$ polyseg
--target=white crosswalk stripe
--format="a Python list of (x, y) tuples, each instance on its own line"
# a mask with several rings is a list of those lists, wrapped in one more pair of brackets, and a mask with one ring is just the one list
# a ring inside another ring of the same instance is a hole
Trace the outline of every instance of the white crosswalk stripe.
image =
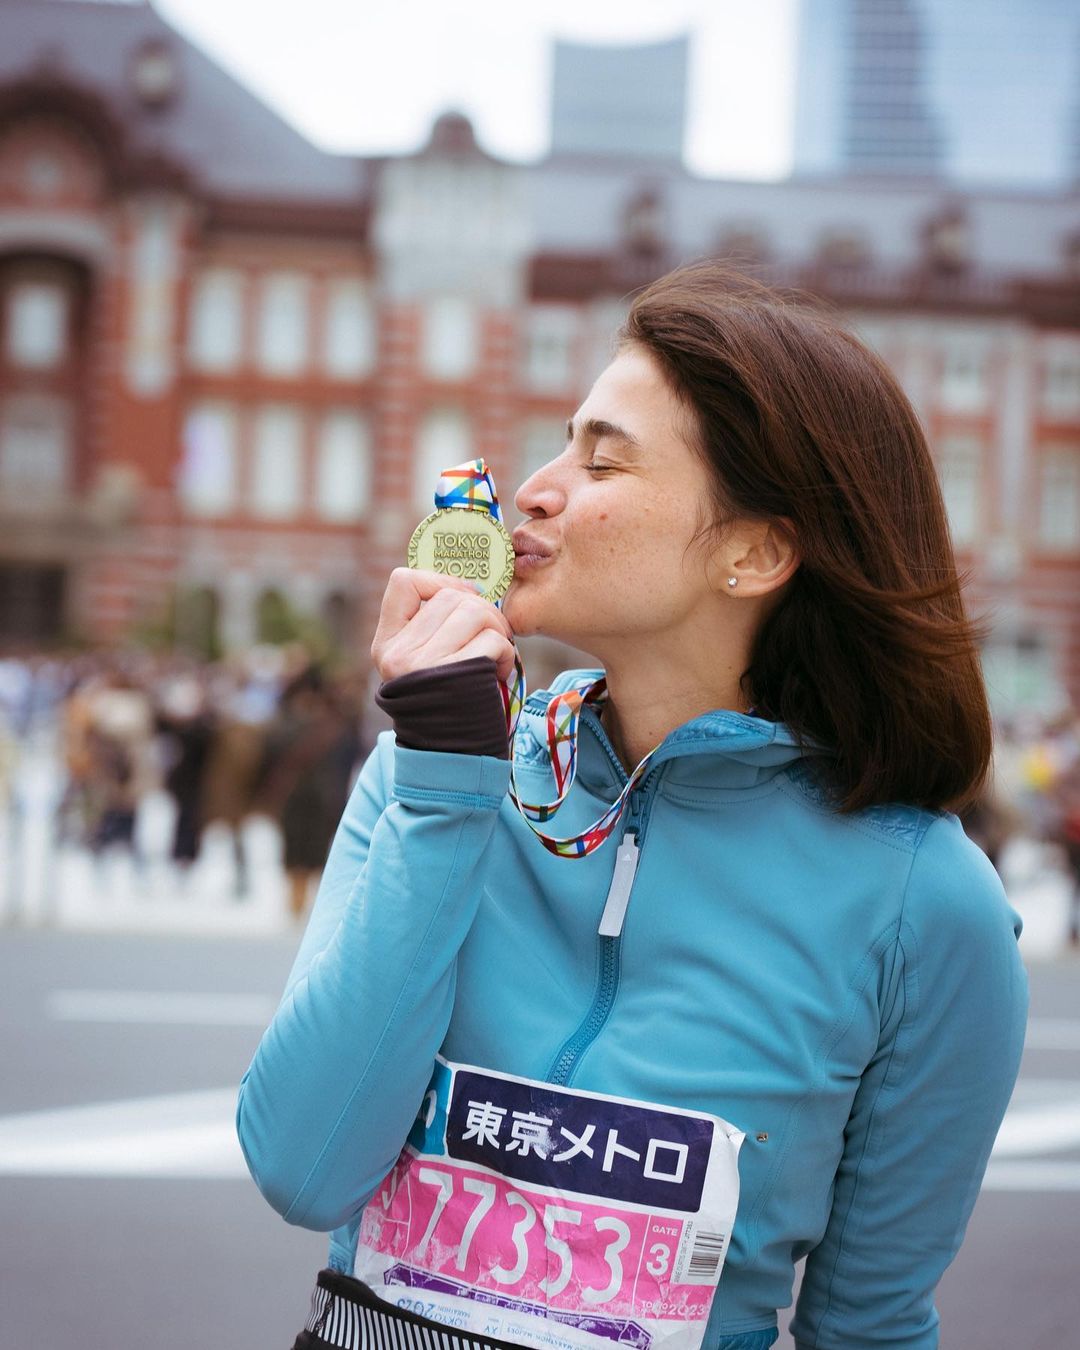
[[(228, 1087), (21, 1113), (0, 1117), (0, 1175), (16, 1175), (240, 1178), (248, 1175), (234, 1130), (236, 1087)], [(1022, 1080), (1017, 1097), (1002, 1125), (983, 1187), (998, 1190), (1080, 1190), (1080, 1161), (1044, 1156), (1080, 1150), (1080, 1086), (1058, 1080)]]
[(0, 1117), (0, 1175), (189, 1178), (236, 1178), (248, 1176), (234, 1128), (236, 1087), (229, 1087), (22, 1113)]

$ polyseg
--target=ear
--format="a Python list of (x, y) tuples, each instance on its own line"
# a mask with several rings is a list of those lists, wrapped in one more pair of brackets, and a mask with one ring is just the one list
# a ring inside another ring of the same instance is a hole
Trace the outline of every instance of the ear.
[[(728, 538), (724, 550), (726, 572), (724, 586), (735, 597), (761, 597), (777, 590), (790, 579), (800, 564), (801, 556), (792, 522), (785, 518), (774, 518), (767, 521), (739, 521)], [(728, 577), (736, 577), (737, 585), (729, 588)]]

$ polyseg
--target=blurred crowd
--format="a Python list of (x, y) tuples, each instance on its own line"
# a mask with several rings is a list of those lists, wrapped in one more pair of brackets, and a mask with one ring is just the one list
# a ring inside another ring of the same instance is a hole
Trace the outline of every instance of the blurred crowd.
[(0, 805), (16, 810), (19, 764), (29, 747), (47, 746), (62, 762), (62, 786), (54, 800), (53, 842), (57, 848), (82, 847), (98, 858), (120, 851), (138, 868), (141, 862), (136, 823), (147, 794), (164, 790), (174, 802), (170, 855), (174, 867), (184, 874), (199, 857), (205, 831), (212, 825), (227, 827), (233, 840), (236, 897), (243, 900), (251, 885), (241, 828), (252, 814), (270, 817), (280, 830), (291, 912), (299, 918), (309, 901), (366, 746), (364, 732), (365, 690), (356, 677), (331, 676), (300, 648), (259, 647), (235, 659), (212, 664), (136, 651), (78, 655), (68, 659), (25, 657), (0, 660)]
[[(165, 791), (173, 800), (171, 862), (182, 875), (198, 860), (209, 826), (226, 827), (232, 840), (236, 898), (243, 899), (251, 888), (242, 827), (253, 814), (271, 818), (280, 831), (290, 911), (299, 918), (310, 901), (354, 778), (380, 721), (360, 676), (331, 675), (299, 646), (262, 646), (215, 664), (137, 650), (58, 657), (34, 655), (0, 659), (0, 809), (9, 815), (16, 809), (19, 763), (28, 746), (46, 744), (60, 762), (62, 783), (53, 803), (52, 840), (57, 848), (82, 847), (98, 858), (119, 850), (140, 866), (137, 819), (148, 793)], [(1050, 718), (1023, 716), (997, 727), (995, 769), (988, 791), (962, 818), (966, 830), (998, 867), (1006, 846), (1017, 835), (1042, 843), (1068, 877), (1071, 890), (1067, 940), (1080, 948), (1080, 718), (1071, 712)]]
[(1054, 854), (1069, 883), (1067, 938), (1070, 947), (1080, 947), (1080, 718), (1072, 710), (1044, 718), (1030, 713), (999, 723), (995, 729), (995, 755), (993, 773), (980, 799), (960, 817), (967, 834), (978, 843), (998, 870), (1007, 844), (1018, 834), (1046, 845)]

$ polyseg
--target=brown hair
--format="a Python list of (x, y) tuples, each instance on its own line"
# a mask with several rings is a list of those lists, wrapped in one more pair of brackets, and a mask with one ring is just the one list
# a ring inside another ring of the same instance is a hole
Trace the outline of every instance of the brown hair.
[(965, 613), (941, 492), (925, 437), (909, 401), (884, 363), (823, 311), (707, 263), (681, 268), (651, 285), (635, 299), (619, 340), (646, 349), (660, 364), (677, 396), (695, 415), (698, 445), (714, 474), (718, 524), (737, 518), (788, 520), (798, 541), (802, 562), (758, 632), (741, 686), (758, 715), (786, 723), (800, 740), (826, 747), (814, 764), (841, 812), (900, 801), (932, 809), (960, 809), (977, 797), (988, 772), (993, 737), (978, 652), (979, 630)]

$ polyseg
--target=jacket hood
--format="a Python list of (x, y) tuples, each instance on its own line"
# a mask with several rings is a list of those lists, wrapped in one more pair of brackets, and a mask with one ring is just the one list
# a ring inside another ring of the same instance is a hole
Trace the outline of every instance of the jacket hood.
[[(655, 750), (653, 766), (667, 765), (664, 777), (668, 783), (739, 789), (756, 785), (796, 762), (823, 753), (823, 747), (812, 741), (800, 741), (786, 724), (722, 709), (706, 712), (674, 729)], [(621, 788), (627, 777), (611, 746), (597, 710), (587, 705), (582, 712), (581, 727), (584, 733), (579, 743), (578, 776), (583, 785), (604, 795)], [(548, 689), (529, 695), (524, 708), (514, 749), (515, 763), (547, 766), (546, 733), (546, 711), (551, 698), (587, 678), (600, 679), (602, 669), (566, 671), (556, 678)]]

